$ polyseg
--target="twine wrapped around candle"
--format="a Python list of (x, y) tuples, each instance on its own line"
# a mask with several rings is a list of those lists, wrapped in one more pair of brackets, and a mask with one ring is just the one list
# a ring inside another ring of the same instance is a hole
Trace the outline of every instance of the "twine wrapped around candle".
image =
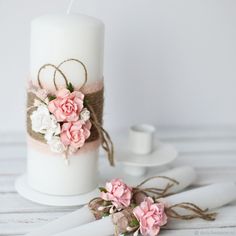
[[(104, 87), (98, 91), (90, 93), (85, 94), (84, 105), (89, 111), (91, 115), (90, 122), (91, 120), (92, 125), (91, 129), (91, 133), (89, 137), (85, 142), (91, 142), (99, 139), (101, 140), (101, 144), (103, 148), (107, 154), (110, 165), (114, 166), (114, 157), (113, 159), (114, 151), (113, 144), (111, 139), (109, 135), (102, 125), (103, 107), (104, 99), (103, 95), (104, 91)], [(44, 89), (41, 80), (41, 73), (45, 68), (50, 67), (54, 69), (53, 79), (53, 83), (56, 91), (58, 90), (58, 86), (56, 80), (56, 74), (59, 73), (65, 81), (66, 87), (71, 86), (70, 82), (66, 76), (60, 68), (63, 64), (69, 62), (73, 61), (78, 63), (83, 66), (84, 72), (84, 82), (78, 90), (82, 90), (86, 84), (88, 79), (88, 74), (87, 69), (84, 63), (77, 59), (72, 58), (66, 60), (62, 62), (57, 66), (48, 63), (44, 65), (39, 69), (37, 78), (39, 87), (40, 89)], [(35, 99), (39, 98), (33, 93), (30, 90), (27, 95), (27, 132), (32, 138), (41, 142), (46, 143), (43, 134), (32, 131), (32, 126), (30, 116), (35, 109), (34, 104)]]

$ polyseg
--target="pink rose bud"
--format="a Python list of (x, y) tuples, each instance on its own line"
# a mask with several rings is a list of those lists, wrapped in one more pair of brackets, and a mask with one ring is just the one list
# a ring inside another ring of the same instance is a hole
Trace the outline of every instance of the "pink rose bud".
[(154, 203), (153, 199), (149, 197), (146, 197), (142, 203), (138, 206), (133, 209), (133, 213), (139, 222), (140, 226), (140, 233), (144, 236), (155, 236), (159, 233), (160, 229), (160, 227), (166, 224), (167, 222), (167, 217), (164, 211), (164, 204), (162, 203)]
[(126, 185), (122, 180), (118, 179), (114, 179), (110, 182), (107, 182), (105, 187), (106, 191), (107, 192), (101, 192), (101, 198), (106, 201), (111, 201), (114, 206), (118, 209), (122, 209), (127, 207), (131, 204), (130, 203), (132, 195), (132, 188)]

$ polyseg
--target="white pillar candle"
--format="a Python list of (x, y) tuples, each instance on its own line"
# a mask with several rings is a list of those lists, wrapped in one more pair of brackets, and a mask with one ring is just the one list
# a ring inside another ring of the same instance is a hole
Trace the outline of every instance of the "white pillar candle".
[[(65, 231), (74, 227), (77, 227), (83, 224), (89, 223), (96, 220), (95, 218), (87, 206), (78, 209), (72, 213), (66, 215), (52, 222), (47, 224), (40, 228), (27, 234), (27, 236), (49, 236), (56, 233)], [(194, 182), (196, 177), (196, 173), (192, 167), (184, 166), (185, 167), (180, 167), (161, 173), (155, 175), (167, 176), (176, 180), (181, 184), (175, 186), (171, 188), (170, 192), (177, 192), (182, 190)], [(157, 187), (164, 188), (168, 182), (168, 180), (156, 178), (148, 182), (143, 185), (144, 188), (152, 187), (156, 186)]]
[[(236, 187), (235, 183), (223, 183), (219, 184), (215, 184), (191, 190), (184, 192), (165, 198), (165, 201), (169, 204), (175, 204), (183, 202), (190, 202), (195, 204), (202, 208), (215, 209), (227, 204), (235, 200), (236, 198)], [(109, 216), (97, 221), (77, 227), (67, 231), (53, 235), (54, 236), (68, 236), (81, 235), (86, 236), (101, 235), (106, 236), (113, 235), (115, 227), (112, 222), (111, 216)], [(190, 223), (192, 222), (188, 221)]]
[[(31, 55), (30, 78), (34, 85), (38, 86), (37, 75), (40, 67), (48, 63), (57, 65), (63, 61), (72, 58), (78, 59), (86, 65), (88, 73), (88, 78), (87, 85), (94, 89), (103, 82), (103, 65), (104, 31), (104, 26), (101, 21), (91, 17), (75, 14), (69, 15), (48, 15), (40, 17), (34, 20), (31, 25)], [(47, 153), (39, 142), (28, 137), (28, 147), (27, 151), (28, 155), (27, 163), (28, 181), (29, 185), (34, 189), (44, 193), (56, 195), (74, 195), (86, 193), (94, 189), (97, 185), (97, 169), (98, 145), (97, 142), (94, 149), (88, 148), (84, 152), (84, 147), (88, 145), (94, 146), (90, 143), (85, 145), (78, 154), (69, 157), (69, 165), (65, 164), (63, 155), (56, 155), (49, 150)], [(84, 71), (81, 65), (72, 62), (63, 65), (62, 69), (68, 79), (74, 87), (78, 87), (82, 85), (84, 81)], [(55, 90), (52, 79), (54, 70), (49, 68), (42, 71), (41, 76), (41, 82), (44, 88), (54, 92)], [(58, 75), (57, 84), (60, 86), (65, 86), (64, 80)]]

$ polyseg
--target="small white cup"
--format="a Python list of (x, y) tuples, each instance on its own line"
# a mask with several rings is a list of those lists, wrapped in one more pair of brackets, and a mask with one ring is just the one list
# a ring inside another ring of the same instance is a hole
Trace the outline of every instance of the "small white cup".
[(155, 131), (155, 127), (151, 125), (147, 124), (138, 124), (140, 125), (135, 125), (130, 127), (129, 132), (129, 140), (130, 150), (132, 153), (139, 154), (143, 155), (151, 153), (153, 150), (153, 143)]

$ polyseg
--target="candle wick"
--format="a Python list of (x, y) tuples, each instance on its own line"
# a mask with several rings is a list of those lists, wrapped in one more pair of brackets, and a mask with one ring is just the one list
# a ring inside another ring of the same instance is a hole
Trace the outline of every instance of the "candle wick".
[(70, 0), (69, 4), (67, 8), (66, 14), (70, 14), (72, 6), (74, 2), (74, 0)]

